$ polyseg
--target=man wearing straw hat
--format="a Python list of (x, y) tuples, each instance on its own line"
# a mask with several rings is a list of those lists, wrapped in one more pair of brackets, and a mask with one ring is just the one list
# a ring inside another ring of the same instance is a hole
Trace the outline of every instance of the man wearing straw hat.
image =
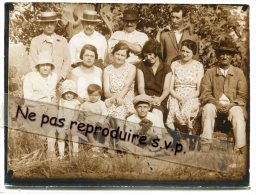
[(123, 42), (123, 43), (127, 44), (131, 52), (129, 57), (126, 61), (132, 64), (137, 64), (140, 60), (138, 56), (141, 52), (143, 46), (148, 39), (148, 37), (145, 33), (137, 31), (136, 29), (139, 18), (139, 12), (135, 10), (128, 9), (124, 11), (123, 16), (124, 26), (124, 30), (122, 31), (116, 31), (110, 38), (108, 42), (109, 52), (110, 53), (115, 45), (119, 42)]
[(74, 67), (77, 63), (81, 61), (80, 56), (80, 52), (82, 48), (85, 44), (90, 44), (96, 47), (98, 55), (99, 63), (100, 64), (104, 62), (107, 49), (107, 42), (104, 36), (95, 30), (95, 26), (101, 21), (96, 11), (90, 10), (84, 10), (82, 19), (81, 17), (80, 19), (83, 26), (83, 31), (73, 36), (70, 41), (69, 44), (71, 58), (71, 62)]
[(56, 12), (41, 12), (39, 15), (39, 20), (40, 24), (43, 30), (43, 33), (38, 36), (34, 37), (31, 42), (29, 54), (30, 65), (32, 70), (36, 70), (34, 68), (38, 60), (38, 55), (42, 52), (48, 52), (51, 56), (52, 59), (55, 66), (54, 72), (55, 71), (58, 77), (58, 81), (62, 79), (62, 78), (65, 79), (70, 68), (70, 58), (68, 45), (67, 40), (63, 37), (55, 33), (55, 29), (57, 24), (58, 19), (57, 14)]

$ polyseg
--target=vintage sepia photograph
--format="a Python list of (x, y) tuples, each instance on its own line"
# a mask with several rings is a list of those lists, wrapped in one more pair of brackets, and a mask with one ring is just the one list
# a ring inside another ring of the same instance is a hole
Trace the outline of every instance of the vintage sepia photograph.
[(199, 4), (71, 3), (50, 2), (46, 3), (17, 2), (5, 4), (5, 65), (5, 113), (7, 117), (5, 121), (5, 185), (11, 188), (20, 187), (46, 186), (85, 187), (119, 187), (123, 186), (181, 188), (190, 187), (213, 188), (249, 188), (250, 106), (250, 71), (249, 20), (250, 6), (245, 4)]

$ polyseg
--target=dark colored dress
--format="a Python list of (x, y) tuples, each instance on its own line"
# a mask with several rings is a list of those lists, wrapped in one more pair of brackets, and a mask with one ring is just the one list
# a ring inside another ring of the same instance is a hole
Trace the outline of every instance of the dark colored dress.
[[(142, 61), (137, 67), (139, 69), (143, 72), (145, 84), (145, 93), (150, 96), (155, 96), (159, 97), (162, 95), (164, 84), (165, 78), (168, 73), (171, 72), (170, 66), (165, 65), (160, 59), (159, 63), (160, 62), (159, 66), (155, 74), (154, 73), (152, 69), (152, 67), (149, 63), (145, 62)], [(167, 105), (168, 97), (166, 97), (162, 102), (160, 106), (154, 106), (152, 107), (161, 110), (163, 113), (163, 118), (165, 122), (167, 117), (168, 112), (167, 109)]]

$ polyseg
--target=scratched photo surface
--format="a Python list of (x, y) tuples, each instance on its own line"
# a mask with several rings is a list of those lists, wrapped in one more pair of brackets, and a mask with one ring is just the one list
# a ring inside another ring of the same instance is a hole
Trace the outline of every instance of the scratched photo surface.
[(29, 3), (5, 3), (5, 10), (8, 24), (5, 49), (8, 55), (5, 65), (7, 73), (5, 80), (5, 98), (8, 102), (5, 112), (7, 117), (5, 124), (7, 141), (5, 180), (6, 184), (22, 185), (24, 181), (31, 181), (29, 185), (45, 186), (49, 180), (58, 185), (64, 181), (69, 185), (92, 186), (97, 184), (86, 181), (105, 181), (132, 182), (136, 186), (152, 186), (145, 181), (156, 182), (151, 185), (162, 185), (183, 187), (188, 186), (225, 186), (248, 187), (249, 183), (250, 107), (249, 72), (249, 15), (250, 7), (246, 5), (155, 4), (57, 3)]

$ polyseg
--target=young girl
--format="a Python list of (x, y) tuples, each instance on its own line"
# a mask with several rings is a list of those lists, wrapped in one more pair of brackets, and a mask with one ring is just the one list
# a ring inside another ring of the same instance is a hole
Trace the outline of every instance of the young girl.
[[(71, 137), (70, 124), (71, 120), (76, 120), (76, 112), (79, 108), (80, 103), (78, 99), (76, 98), (78, 97), (77, 92), (77, 88), (75, 82), (71, 80), (65, 80), (62, 84), (61, 88), (62, 92), (61, 98), (59, 102), (59, 111), (58, 118), (65, 118), (65, 123), (64, 127), (60, 128), (57, 128), (58, 134), (58, 146), (60, 158), (64, 158), (65, 140), (64, 142), (66, 135), (70, 137)], [(73, 134), (72, 136), (73, 148), (72, 152), (73, 156), (77, 156), (78, 152), (78, 138), (77, 134)]]
[[(97, 123), (101, 124), (101, 127), (104, 127), (102, 126), (105, 120), (105, 116), (109, 115), (108, 114), (107, 109), (105, 103), (99, 98), (101, 98), (102, 90), (100, 86), (96, 84), (90, 84), (87, 89), (88, 97), (88, 101), (85, 102), (81, 105), (80, 110), (80, 119), (91, 125), (96, 125)], [(98, 143), (94, 138), (93, 134), (87, 134), (88, 139), (90, 143), (96, 144)]]

